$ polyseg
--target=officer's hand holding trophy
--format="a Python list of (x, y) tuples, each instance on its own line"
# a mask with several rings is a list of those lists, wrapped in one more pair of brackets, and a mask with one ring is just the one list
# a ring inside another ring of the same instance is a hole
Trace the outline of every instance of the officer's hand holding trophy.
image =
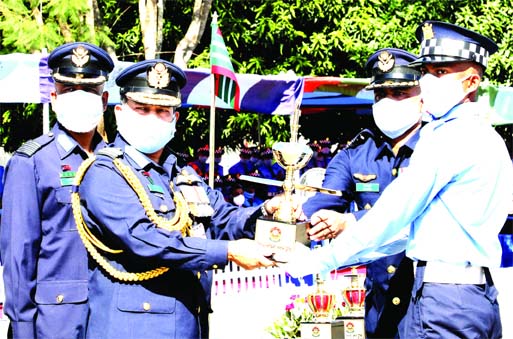
[(356, 222), (355, 214), (349, 213), (342, 213), (331, 210), (322, 209), (312, 214), (310, 221), (310, 226), (308, 230), (308, 234), (311, 240), (318, 241), (335, 238), (337, 236), (348, 226)]

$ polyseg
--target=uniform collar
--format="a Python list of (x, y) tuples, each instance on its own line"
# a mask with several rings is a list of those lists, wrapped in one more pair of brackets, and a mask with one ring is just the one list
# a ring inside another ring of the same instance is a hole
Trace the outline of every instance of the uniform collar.
[[(417, 129), (415, 133), (407, 140), (405, 144), (401, 146), (398, 152), (397, 157), (401, 152), (405, 152), (407, 150), (412, 153), (415, 147), (415, 146), (419, 139), (423, 124), (421, 128)], [(377, 149), (375, 157), (375, 161), (376, 160), (385, 154), (393, 155), (392, 146), (385, 137), (382, 141), (377, 141)]]
[(176, 157), (168, 152), (165, 151), (166, 157), (162, 165), (155, 162), (146, 155), (127, 143), (122, 137), (118, 134), (114, 143), (116, 147), (121, 147), (126, 155), (128, 155), (138, 170), (144, 169), (148, 169), (152, 167), (161, 172), (170, 172), (176, 162)]
[[(86, 155), (88, 154), (67, 131), (57, 122), (52, 129), (52, 133), (53, 133), (59, 146), (57, 147), (59, 154), (60, 158), (63, 159), (72, 153), (76, 150)], [(105, 143), (99, 135), (96, 132), (93, 138), (93, 144), (96, 145), (92, 148), (95, 150), (101, 147), (105, 146)]]
[(459, 104), (452, 108), (448, 113), (443, 116), (428, 123), (429, 130), (434, 130), (438, 128), (448, 122), (452, 120), (464, 118), (477, 119), (484, 119), (480, 114), (484, 111), (480, 103), (474, 102), (467, 102), (465, 103)]

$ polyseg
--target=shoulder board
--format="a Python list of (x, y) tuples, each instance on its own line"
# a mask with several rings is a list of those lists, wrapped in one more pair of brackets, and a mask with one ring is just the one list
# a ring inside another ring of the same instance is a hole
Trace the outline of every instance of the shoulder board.
[(170, 150), (170, 153), (176, 157), (178, 166), (183, 167), (185, 167), (187, 164), (187, 160), (182, 156), (176, 152), (172, 150)]
[(201, 182), (202, 182), (202, 179), (201, 179), (193, 168), (189, 166), (184, 166), (186, 167), (181, 168), (176, 178), (176, 184), (179, 185), (184, 185), (182, 184), (191, 185), (196, 185)]
[(32, 156), (38, 151), (51, 142), (54, 138), (54, 134), (53, 133), (50, 133), (43, 135), (34, 140), (30, 140), (26, 142), (16, 150), (16, 153), (26, 155), (24, 156), (30, 157)]
[(112, 159), (121, 158), (123, 154), (123, 150), (121, 148), (111, 147), (105, 147), (107, 148), (103, 148), (98, 151), (97, 152), (98, 155), (101, 155), (106, 156)]
[(367, 140), (375, 137), (374, 133), (370, 130), (368, 129), (364, 129), (350, 141), (348, 143), (346, 147), (348, 149), (355, 148), (365, 143)]

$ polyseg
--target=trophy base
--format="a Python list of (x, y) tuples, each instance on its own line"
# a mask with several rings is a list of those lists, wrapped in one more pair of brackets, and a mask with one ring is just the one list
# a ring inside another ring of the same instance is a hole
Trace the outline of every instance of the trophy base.
[(333, 339), (348, 338), (352, 338), (354, 337), (344, 336), (344, 322), (341, 320), (335, 320), (327, 322), (304, 322), (300, 323), (300, 339)]
[(294, 249), (295, 243), (299, 242), (305, 245), (309, 245), (310, 241), (307, 234), (307, 227), (310, 221), (306, 221), (294, 223), (281, 222), (268, 217), (262, 217), (257, 219), (256, 223), (255, 240), (264, 247), (271, 249), (273, 256), (273, 260), (281, 262), (287, 262)]
[(302, 322), (300, 325), (300, 339), (365, 339), (365, 334), (364, 319), (359, 317), (340, 317), (336, 319), (328, 322)]

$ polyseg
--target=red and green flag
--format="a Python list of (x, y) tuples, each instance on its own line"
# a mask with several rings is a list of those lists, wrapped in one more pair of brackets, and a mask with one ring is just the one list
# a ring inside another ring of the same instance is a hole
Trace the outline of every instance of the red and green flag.
[(220, 30), (217, 24), (217, 16), (214, 14), (211, 26), (212, 28), (212, 36), (210, 50), (210, 54), (211, 72), (214, 76), (215, 80), (215, 90), (216, 100), (221, 100), (224, 104), (225, 108), (232, 108), (239, 112), (240, 104), (240, 90), (232, 64)]

